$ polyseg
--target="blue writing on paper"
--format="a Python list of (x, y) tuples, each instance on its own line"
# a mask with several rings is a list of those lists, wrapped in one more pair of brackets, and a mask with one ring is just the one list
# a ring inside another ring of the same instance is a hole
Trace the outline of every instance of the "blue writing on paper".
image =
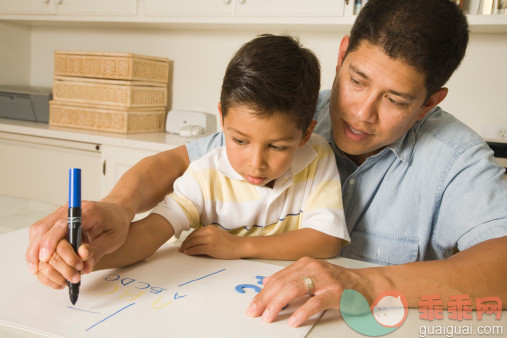
[(187, 282), (182, 284), (178, 285), (178, 287), (194, 282), (210, 276), (221, 272), (226, 270), (225, 267), (224, 269), (214, 272), (204, 276)]
[(174, 300), (176, 300), (184, 297), (187, 295), (180, 296), (179, 297), (177, 292), (174, 296)]
[(135, 304), (136, 303), (132, 303), (128, 305), (119, 310), (105, 318), (98, 322), (94, 324), (85, 330), (87, 331), (94, 327), (95, 326), (103, 322), (113, 316), (124, 310), (129, 307)]
[(235, 287), (235, 290), (240, 293), (245, 293), (245, 291), (244, 289), (248, 288), (252, 289), (257, 293), (261, 291), (261, 289), (259, 286), (250, 284), (240, 284)]

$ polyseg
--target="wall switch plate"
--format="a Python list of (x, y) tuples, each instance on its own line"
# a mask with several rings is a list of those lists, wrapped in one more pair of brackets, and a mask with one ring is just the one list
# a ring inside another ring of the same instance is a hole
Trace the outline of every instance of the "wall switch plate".
[(212, 114), (198, 111), (182, 110), (170, 110), (167, 116), (166, 123), (166, 132), (177, 134), (185, 137), (192, 136), (199, 136), (208, 135), (216, 132), (216, 116)]
[(507, 123), (487, 123), (482, 125), (481, 131), (481, 135), (484, 139), (491, 140), (497, 140), (505, 142), (507, 142)]

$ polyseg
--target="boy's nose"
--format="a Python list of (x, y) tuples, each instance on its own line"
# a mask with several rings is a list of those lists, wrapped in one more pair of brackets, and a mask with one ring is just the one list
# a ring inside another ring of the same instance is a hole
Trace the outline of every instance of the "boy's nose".
[(249, 160), (250, 166), (254, 169), (264, 169), (266, 166), (266, 162), (264, 152), (260, 149), (258, 149), (251, 153)]

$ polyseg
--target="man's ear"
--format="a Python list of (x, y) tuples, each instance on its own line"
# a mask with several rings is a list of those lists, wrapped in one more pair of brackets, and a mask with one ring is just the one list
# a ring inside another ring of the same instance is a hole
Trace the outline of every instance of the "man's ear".
[(421, 109), (420, 113), (417, 120), (418, 121), (424, 118), (427, 114), (430, 111), (437, 105), (444, 100), (447, 95), (448, 91), (448, 88), (442, 87), (444, 88), (441, 88), (430, 96), (425, 104)]
[(310, 138), (313, 131), (315, 127), (317, 122), (316, 120), (312, 120), (311, 124), (310, 125), (305, 132), (301, 141), (299, 145), (299, 147), (301, 147), (307, 143)]
[(337, 72), (340, 67), (345, 57), (349, 44), (349, 37), (350, 36), (346, 35), (342, 38), (339, 49), (338, 58), (336, 69)]

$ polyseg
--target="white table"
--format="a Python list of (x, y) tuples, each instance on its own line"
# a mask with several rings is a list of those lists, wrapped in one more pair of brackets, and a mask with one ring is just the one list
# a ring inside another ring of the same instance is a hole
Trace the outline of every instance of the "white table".
[[(27, 227), (39, 219), (45, 216), (57, 208), (58, 206), (9, 196), (0, 195), (0, 235), (12, 231)], [(405, 323), (397, 330), (388, 335), (394, 337), (416, 337), (420, 336), (420, 328), (423, 326), (428, 327), (447, 327), (451, 326), (458, 327), (471, 326), (476, 330), (480, 327), (488, 329), (489, 328), (498, 327), (503, 330), (503, 335), (507, 335), (507, 311), (503, 311), (501, 320), (496, 320), (491, 316), (485, 315), (482, 321), (477, 321), (475, 314), (473, 320), (455, 321), (449, 320), (444, 312), (444, 319), (431, 322), (419, 319), (419, 314), (418, 309), (410, 309)], [(319, 320), (308, 335), (310, 337), (329, 338), (344, 337), (365, 337), (347, 326), (347, 324), (342, 320), (338, 311), (332, 310), (328, 310)], [(40, 337), (42, 336), (18, 329), (2, 325), (0, 325), (0, 337)], [(335, 258), (327, 261), (350, 268), (362, 268), (374, 266), (373, 264), (342, 258)], [(256, 260), (261, 262), (284, 266), (288, 266), (291, 262), (286, 261)]]

